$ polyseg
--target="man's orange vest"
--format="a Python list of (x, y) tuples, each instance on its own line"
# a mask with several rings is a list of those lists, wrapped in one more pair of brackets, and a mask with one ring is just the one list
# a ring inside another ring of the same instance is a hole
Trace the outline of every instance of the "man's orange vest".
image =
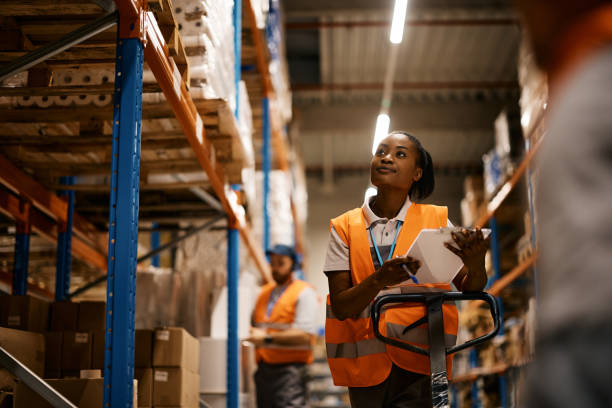
[[(339, 320), (333, 315), (329, 295), (327, 301), (327, 315), (325, 332), (328, 361), (335, 384), (340, 386), (359, 387), (373, 386), (381, 383), (388, 377), (393, 363), (408, 371), (430, 375), (429, 357), (381, 343), (373, 334), (369, 305), (358, 317)], [(362, 209), (358, 208), (347, 212), (331, 221), (331, 226), (349, 248), (349, 258), (353, 285), (357, 285), (375, 271), (366, 230), (365, 218)], [(421, 304), (403, 304), (396, 307), (390, 307), (381, 312), (380, 330), (383, 335), (423, 347), (428, 347), (428, 333), (426, 323), (403, 334), (404, 328), (425, 316), (425, 306)], [(408, 250), (420, 231), (426, 228), (438, 228), (447, 226), (447, 208), (413, 203), (407, 212), (398, 238), (393, 256), (404, 255)], [(455, 304), (443, 304), (445, 337), (447, 345), (455, 344), (458, 326), (458, 314)], [(404, 284), (400, 287), (395, 287), (383, 290), (379, 295), (390, 293), (413, 293), (451, 290), (449, 284)], [(448, 373), (450, 377), (452, 366), (452, 356), (447, 356)]]
[[(300, 293), (309, 286), (306, 282), (295, 279), (285, 290), (277, 301), (272, 310), (270, 316), (266, 316), (268, 302), (276, 283), (270, 283), (264, 286), (257, 300), (254, 311), (253, 319), (256, 327), (264, 328), (269, 333), (288, 329), (292, 327), (295, 320), (296, 307)], [(261, 361), (271, 364), (298, 363), (305, 363), (309, 364), (313, 362), (312, 345), (296, 346), (289, 346), (274, 344), (267, 344), (257, 348), (256, 353), (257, 362)]]

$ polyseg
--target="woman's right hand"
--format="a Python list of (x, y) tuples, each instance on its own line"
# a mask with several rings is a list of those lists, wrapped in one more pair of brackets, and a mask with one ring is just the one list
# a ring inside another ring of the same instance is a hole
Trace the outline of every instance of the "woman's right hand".
[(421, 262), (411, 257), (396, 257), (398, 258), (393, 258), (384, 262), (382, 266), (376, 273), (378, 281), (385, 286), (395, 285), (410, 279), (409, 273), (406, 271), (405, 266), (414, 275), (421, 266)]

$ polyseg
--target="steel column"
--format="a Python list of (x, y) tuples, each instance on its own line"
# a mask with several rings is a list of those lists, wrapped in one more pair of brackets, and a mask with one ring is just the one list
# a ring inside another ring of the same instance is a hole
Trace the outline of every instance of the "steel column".
[(271, 148), (270, 143), (271, 135), (269, 98), (263, 98), (262, 103), (263, 129), (262, 136), (263, 140), (262, 147), (262, 161), (263, 183), (263, 243), (264, 251), (268, 250), (270, 246), (270, 227), (269, 204), (270, 182), (271, 156)]
[[(66, 190), (59, 193), (59, 195), (63, 195), (67, 197), (68, 202), (66, 222), (60, 224), (60, 228), (58, 234), (57, 247), (56, 270), (55, 301), (61, 301), (66, 300), (69, 293), (70, 287), (71, 259), (73, 220), (75, 192), (72, 190)], [(74, 185), (74, 176), (65, 176), (60, 178), (60, 183), (64, 185)]]
[[(227, 296), (228, 308), (227, 353), (227, 387), (226, 408), (238, 408), (239, 404), (240, 351), (238, 327), (238, 312), (239, 302), (238, 293), (239, 271), (239, 244), (240, 240), (238, 227), (230, 219), (228, 228), (227, 277), (227, 284), (228, 292)], [(242, 14), (242, 0), (234, 0), (233, 16), (234, 34), (234, 48), (235, 100), (235, 109), (234, 113), (237, 120), (239, 119), (239, 86), (241, 71), (241, 50), (242, 32), (241, 28)], [(232, 190), (239, 190), (239, 186), (232, 186)]]
[(227, 267), (228, 309), (227, 355), (227, 395), (226, 404), (227, 408), (238, 408), (239, 404), (239, 356), (240, 354), (238, 332), (238, 291), (239, 269), (239, 232), (235, 227), (231, 226), (227, 230), (228, 238)]
[[(471, 396), (471, 404), (472, 408), (481, 408), (482, 405), (480, 399), (478, 385), (478, 378), (472, 383)], [(474, 368), (478, 367), (478, 354), (476, 349), (472, 348), (469, 353), (469, 364), (470, 368)]]
[[(496, 218), (492, 217), (489, 221), (489, 225), (491, 229), (491, 240), (490, 238), (492, 264), (494, 272), (492, 281), (497, 281), (501, 276), (500, 251), (499, 245), (498, 228)], [(498, 378), (499, 380), (500, 402), (502, 408), (507, 408), (507, 382), (504, 374), (500, 374)], [(499, 296), (497, 299), (498, 300), (500, 316), (503, 318), (503, 304), (502, 300)], [(502, 323), (498, 336), (502, 336), (504, 333), (504, 326)]]
[(15, 240), (14, 255), (13, 282), (12, 293), (15, 295), (27, 295), (27, 290), (28, 267), (30, 240), (30, 230), (29, 223), (18, 221)]
[[(160, 247), (161, 241), (161, 235), (158, 229), (158, 224), (155, 222), (152, 223), (151, 242), (151, 251), (154, 251)], [(151, 257), (151, 265), (155, 267), (160, 267), (160, 257), (159, 253), (158, 253)]]
[(141, 130), (142, 77), (144, 56), (142, 42), (137, 38), (119, 38), (117, 46), (113, 126), (111, 182), (110, 200), (106, 330), (105, 347), (104, 394), (104, 407), (132, 407), (133, 398), (134, 330), (139, 194)]

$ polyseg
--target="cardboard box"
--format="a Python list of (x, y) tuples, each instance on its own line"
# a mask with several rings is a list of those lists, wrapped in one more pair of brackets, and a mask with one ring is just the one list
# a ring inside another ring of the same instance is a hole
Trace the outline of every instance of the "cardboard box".
[(134, 371), (135, 378), (138, 382), (138, 407), (153, 407), (153, 368), (136, 368)]
[(62, 359), (63, 337), (63, 332), (44, 332), (45, 342), (45, 378), (61, 378)]
[[(42, 334), (4, 328), (0, 328), (0, 346), (3, 348), (15, 358), (27, 366), (32, 371), (40, 376), (44, 376), (45, 352), (45, 340)], [(14, 377), (5, 370), (1, 368), (0, 373), (0, 389), (5, 390), (7, 389), (12, 390), (14, 386)]]
[(19, 330), (23, 330), (42, 333), (46, 330), (48, 322), (49, 307), (49, 303), (43, 300), (24, 295), (12, 295), (4, 297), (2, 304), (2, 313), (1, 324), (6, 327)]
[(135, 331), (135, 368), (148, 368), (152, 367), (152, 360), (153, 338), (153, 330), (144, 330), (140, 329)]
[[(48, 380), (48, 384), (55, 389), (78, 407), (102, 407), (103, 403), (103, 397), (104, 379), (56, 379), (54, 380)], [(48, 404), (45, 400), (20, 381), (16, 388), (14, 400), (14, 408), (30, 408), (34, 407), (41, 408), (52, 408), (52, 405)]]
[(181, 406), (188, 407), (197, 407), (199, 399), (199, 375), (188, 370), (177, 368), (155, 368), (153, 372), (153, 405), (157, 407)]
[(153, 353), (153, 367), (180, 367), (194, 373), (199, 373), (199, 342), (184, 329), (175, 327), (169, 328), (157, 329), (154, 334)]
[(84, 301), (79, 303), (78, 320), (77, 329), (80, 331), (105, 331), (105, 325), (106, 303), (98, 301)]
[(85, 332), (65, 331), (63, 337), (62, 360), (62, 371), (79, 371), (82, 369), (90, 369), (92, 364), (92, 337), (91, 332)]
[(100, 331), (92, 331), (92, 363), (91, 368), (96, 369), (104, 370), (105, 350), (105, 331), (104, 330)]
[(78, 326), (78, 320), (79, 304), (67, 301), (63, 301), (61, 302), (54, 302), (51, 304), (51, 308), (50, 331), (76, 331)]

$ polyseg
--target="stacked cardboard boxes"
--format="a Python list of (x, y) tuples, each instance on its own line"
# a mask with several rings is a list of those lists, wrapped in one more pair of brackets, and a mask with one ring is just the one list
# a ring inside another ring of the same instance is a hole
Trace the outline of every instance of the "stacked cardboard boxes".
[[(103, 406), (104, 378), (91, 378), (87, 379), (73, 378), (68, 379), (54, 379), (46, 380), (48, 384), (56, 390), (76, 406), (82, 408), (95, 408)], [(23, 383), (19, 382), (16, 387), (14, 401), (14, 408), (52, 408), (54, 407)], [(134, 393), (133, 406), (137, 407), (136, 393)], [(134, 391), (139, 386), (134, 380)]]
[[(48, 323), (49, 303), (45, 301), (31, 296), (21, 295), (5, 295), (0, 297), (0, 342), (0, 346), (38, 375), (43, 377), (45, 366), (45, 342), (42, 334), (46, 328)], [(0, 366), (0, 391), (14, 391), (15, 378)]]
[(40, 299), (25, 295), (0, 296), (0, 325), (4, 327), (15, 329), (41, 333), (46, 330), (48, 321), (49, 303)]
[(173, 407), (194, 408), (198, 407), (200, 378), (198, 373), (199, 369), (199, 342), (182, 328), (164, 328), (155, 330), (153, 334), (153, 407)]
[(51, 306), (51, 312), (49, 330), (45, 335), (48, 352), (46, 359), (45, 378), (79, 378), (81, 370), (96, 369), (103, 370), (104, 362), (104, 350), (105, 316), (106, 307), (104, 302), (53, 302)]
[[(23, 363), (32, 371), (39, 376), (43, 376), (44, 372), (45, 356), (45, 343), (43, 334), (5, 328), (0, 328), (0, 346), (15, 358)], [(4, 369), (0, 369), (0, 391), (13, 391), (15, 383), (15, 378)]]
[(138, 407), (152, 408), (153, 404), (153, 375), (152, 360), (153, 338), (153, 330), (136, 330), (135, 335), (135, 341), (134, 376), (138, 381)]

